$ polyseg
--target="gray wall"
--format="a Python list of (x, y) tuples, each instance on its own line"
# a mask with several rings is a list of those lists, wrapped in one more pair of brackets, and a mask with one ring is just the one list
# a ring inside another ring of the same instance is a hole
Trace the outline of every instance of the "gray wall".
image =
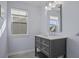
[[(7, 48), (8, 50), (7, 41), (7, 25), (6, 23), (6, 27), (3, 33), (2, 32), (2, 36), (0, 38), (0, 58), (3, 58), (8, 57), (8, 53)], [(3, 16), (6, 21), (7, 21), (7, 2), (0, 1), (0, 4), (1, 6), (4, 10), (4, 15)], [(1, 33), (0, 32), (0, 34), (1, 34)]]
[[(76, 37), (75, 35), (78, 31), (79, 33), (79, 26), (78, 28), (79, 22), (79, 2), (63, 2), (62, 15), (63, 19), (62, 17), (62, 21), (63, 25), (62, 24), (63, 29), (62, 29), (64, 34), (65, 33), (66, 33), (73, 36), (74, 37), (69, 37), (67, 44), (67, 53), (68, 57), (79, 57), (79, 50), (78, 52), (79, 48), (79, 39), (78, 41), (79, 37)], [(10, 16), (9, 18), (10, 14), (10, 9), (11, 7), (18, 8), (27, 9), (29, 13), (28, 27), (27, 31), (28, 29), (28, 34), (35, 35), (40, 33), (41, 34), (49, 34), (48, 29), (48, 21), (46, 17), (48, 15), (45, 15), (45, 10), (43, 5), (41, 8), (41, 9), (37, 7), (35, 7), (29, 6), (23, 3), (23, 5), (20, 1), (17, 5), (17, 2), (10, 2), (8, 6), (8, 19), (10, 22)], [(21, 36), (11, 36), (9, 31), (8, 35), (9, 41), (9, 45), (8, 43), (9, 47), (9, 53), (14, 53), (22, 51), (31, 50), (29, 49), (34, 49), (34, 36), (25, 35)], [(10, 32), (10, 25), (8, 29), (9, 29)]]
[[(74, 1), (70, 2), (72, 1), (68, 2), (70, 1), (67, 2), (66, 0), (64, 3), (63, 1), (62, 12), (62, 31), (61, 36), (62, 34), (62, 33), (66, 33), (69, 37), (68, 41), (67, 42), (67, 56), (71, 58), (75, 57), (79, 57), (79, 37), (75, 36), (76, 33), (79, 33), (79, 1), (74, 2), (76, 1)], [(49, 34), (48, 27), (48, 20), (44, 18), (46, 18), (44, 7), (43, 5), (41, 12), (42, 10), (41, 15), (42, 13), (41, 18), (41, 24), (40, 29), (41, 29), (40, 33), (43, 34)], [(61, 34), (59, 33), (58, 33), (59, 35)]]
[(47, 11), (45, 11), (45, 5), (42, 5), (41, 8), (40, 12), (41, 11), (40, 19), (41, 17), (40, 21), (41, 19), (40, 28), (40, 34), (49, 34), (49, 27), (48, 29), (49, 23), (47, 15)]
[[(19, 2), (15, 1), (17, 2), (8, 2), (8, 36), (9, 44), (8, 42), (9, 48), (9, 52), (8, 50), (9, 54), (9, 55), (16, 54), (16, 53), (25, 51), (25, 52), (29, 50), (33, 50), (34, 48), (34, 40), (35, 42), (34, 37), (35, 35), (39, 34), (40, 28), (39, 29), (40, 25), (40, 8), (36, 6), (34, 6), (30, 4), (28, 4), (24, 2)], [(11, 29), (10, 24), (11, 26), (10, 21), (11, 21), (10, 12), (10, 8), (17, 8), (21, 9), (26, 10), (26, 11), (28, 14), (27, 27), (27, 34), (25, 35), (21, 35), (19, 36), (20, 35), (15, 35), (13, 36), (10, 31), (11, 31)]]
[(67, 53), (68, 57), (74, 58), (72, 57), (76, 58), (77, 56), (79, 59), (79, 37), (75, 36), (76, 33), (79, 33), (79, 1), (77, 2), (73, 1), (75, 2), (65, 2), (63, 3), (62, 14), (62, 18), (63, 16), (62, 20), (63, 26), (62, 25), (63, 29), (62, 28), (63, 32), (69, 34), (67, 35), (72, 35), (71, 38), (70, 36), (67, 42)]

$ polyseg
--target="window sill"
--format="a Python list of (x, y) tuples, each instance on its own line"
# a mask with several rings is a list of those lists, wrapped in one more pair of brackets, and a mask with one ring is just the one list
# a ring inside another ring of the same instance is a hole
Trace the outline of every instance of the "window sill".
[(11, 33), (10, 38), (22, 38), (31, 37), (35, 37), (33, 35), (29, 34), (12, 34)]

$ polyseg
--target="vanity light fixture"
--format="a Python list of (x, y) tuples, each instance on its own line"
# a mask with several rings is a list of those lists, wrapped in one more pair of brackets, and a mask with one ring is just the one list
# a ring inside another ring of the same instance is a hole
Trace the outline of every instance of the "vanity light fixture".
[(45, 7), (46, 11), (48, 7), (46, 5)]
[(51, 7), (49, 7), (45, 6), (45, 10), (51, 10)]
[(52, 6), (52, 3), (49, 3), (49, 6)]
[(49, 2), (48, 6), (45, 6), (45, 10), (51, 10), (51, 9), (56, 7), (57, 5), (61, 5), (63, 3), (60, 1), (56, 1), (52, 2)]

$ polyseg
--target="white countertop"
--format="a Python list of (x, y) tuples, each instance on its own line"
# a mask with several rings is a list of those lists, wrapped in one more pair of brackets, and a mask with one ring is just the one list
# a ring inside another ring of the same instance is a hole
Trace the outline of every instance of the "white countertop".
[(36, 36), (44, 38), (51, 40), (53, 40), (63, 38), (67, 38), (67, 36), (63, 36), (62, 34), (62, 36), (58, 35), (53, 36), (45, 35), (36, 35)]

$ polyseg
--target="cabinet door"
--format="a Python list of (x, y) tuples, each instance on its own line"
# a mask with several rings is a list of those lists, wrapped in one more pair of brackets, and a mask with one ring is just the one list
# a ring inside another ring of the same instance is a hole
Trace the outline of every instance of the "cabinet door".
[(44, 38), (41, 38), (40, 41), (41, 44), (40, 45), (41, 50), (45, 55), (49, 56), (49, 40)]
[(43, 53), (48, 56), (49, 56), (49, 47), (46, 46), (41, 44), (40, 47), (42, 49), (40, 49), (42, 52)]
[(66, 43), (65, 39), (58, 39), (57, 41), (57, 39), (53, 41), (53, 55), (57, 57), (58, 56), (64, 55), (65, 53), (66, 46), (64, 45), (66, 45), (65, 41)]

